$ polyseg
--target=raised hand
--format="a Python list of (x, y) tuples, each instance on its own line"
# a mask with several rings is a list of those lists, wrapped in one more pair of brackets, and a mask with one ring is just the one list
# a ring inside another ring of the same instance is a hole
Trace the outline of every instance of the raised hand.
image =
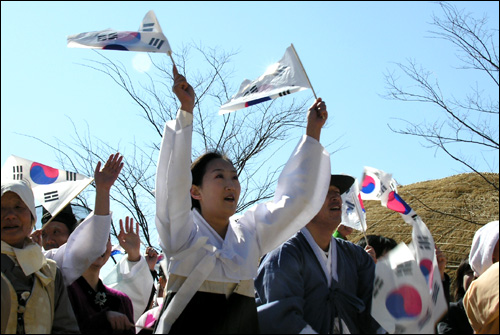
[(319, 141), (322, 128), (326, 122), (328, 115), (325, 102), (321, 98), (317, 98), (314, 104), (309, 108), (307, 116), (307, 121), (306, 134), (309, 136), (314, 138)]
[(368, 245), (365, 246), (365, 251), (371, 256), (375, 263), (377, 263), (376, 253), (374, 248), (372, 246)]
[(124, 165), (122, 162), (123, 157), (118, 153), (110, 155), (110, 156), (101, 172), (101, 161), (98, 162), (94, 173), (94, 177), (96, 188), (96, 197), (94, 215), (110, 215), (110, 202), (109, 200), (111, 187), (118, 177)]
[(128, 215), (125, 220), (125, 228), (122, 219), (119, 220), (120, 224), (120, 232), (118, 236), (118, 240), (121, 247), (128, 253), (128, 261), (135, 262), (140, 260), (140, 246), (139, 225), (140, 224), (136, 223), (136, 230), (134, 233), (133, 224), (133, 218), (129, 218)]
[(122, 163), (123, 157), (118, 153), (110, 155), (103, 169), (101, 171), (101, 162), (99, 161), (96, 166), (94, 174), (94, 178), (96, 186), (96, 189), (105, 189), (109, 190), (114, 183), (118, 177), (122, 169), (124, 164)]
[(194, 90), (188, 82), (187, 82), (185, 77), (179, 74), (177, 69), (174, 64), (173, 71), (174, 79), (174, 83), (172, 89), (174, 93), (175, 93), (181, 104), (181, 109), (189, 113), (193, 113), (195, 98), (195, 94)]
[(156, 250), (152, 247), (147, 247), (145, 251), (144, 258), (145, 256), (146, 261), (148, 264), (150, 270), (154, 270), (154, 268), (156, 264), (158, 258), (158, 254)]
[(43, 246), (42, 230), (40, 229), (36, 230), (30, 235), (30, 237), (33, 242), (39, 244), (41, 246)]

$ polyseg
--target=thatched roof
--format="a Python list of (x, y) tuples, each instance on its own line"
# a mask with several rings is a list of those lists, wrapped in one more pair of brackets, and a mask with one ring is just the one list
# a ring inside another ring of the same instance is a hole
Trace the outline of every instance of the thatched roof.
[[(468, 256), (474, 233), (483, 225), (491, 221), (499, 220), (499, 192), (497, 191), (476, 173), (467, 173), (436, 180), (432, 180), (398, 187), (398, 192), (402, 199), (410, 205), (424, 221), (431, 232), (437, 245), (445, 254), (447, 258), (447, 266), (446, 271), (453, 281), (456, 269), (462, 260)], [(399, 242), (411, 243), (412, 227), (404, 222), (400, 214), (381, 206), (379, 201), (364, 201), (367, 219), (367, 234), (381, 235), (392, 238)], [(361, 232), (355, 231), (347, 238), (355, 243), (364, 236)], [(499, 174), (489, 173), (485, 174), (498, 185), (499, 179)]]

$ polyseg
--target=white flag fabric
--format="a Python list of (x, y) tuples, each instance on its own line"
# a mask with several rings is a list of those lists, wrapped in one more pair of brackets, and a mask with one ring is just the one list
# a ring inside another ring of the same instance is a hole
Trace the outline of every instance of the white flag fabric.
[(42, 164), (12, 155), (7, 160), (3, 166), (1, 172), (1, 176), (2, 180), (6, 179), (15, 180), (20, 180), (24, 179), (30, 182), (34, 195), (35, 199), (54, 217), (82, 191), (94, 180), (94, 179), (77, 173), (53, 168)]
[(367, 227), (366, 222), (366, 214), (364, 206), (362, 200), (360, 196), (359, 185), (356, 178), (353, 184), (346, 192), (341, 195), (343, 201), (342, 204), (342, 224), (353, 228), (360, 231), (366, 232)]
[(374, 318), (388, 333), (407, 334), (434, 334), (434, 325), (431, 321), (433, 310), (432, 298), (429, 292), (426, 281), (413, 254), (406, 244), (401, 243), (384, 257), (378, 260), (376, 265), (373, 297), (371, 314)]
[(283, 96), (311, 88), (303, 68), (295, 53), (292, 45), (287, 48), (284, 56), (280, 61), (268, 67), (265, 73), (258, 78), (252, 81), (246, 79), (240, 86), (239, 90), (232, 98), (220, 107), (219, 114), (220, 115), (248, 107)]
[(436, 324), (444, 315), (447, 311), (448, 307), (444, 293), (435, 251), (434, 241), (430, 232), (423, 221), (416, 214), (412, 217), (408, 215), (402, 215), (406, 222), (413, 225), (412, 241), (409, 247), (402, 243), (377, 262), (376, 267), (372, 308), (372, 315), (383, 328), (390, 333), (413, 334), (434, 334)]
[(448, 305), (445, 298), (443, 286), (436, 255), (435, 243), (431, 233), (426, 225), (418, 215), (414, 211), (410, 209), (410, 214), (407, 215), (400, 213), (404, 220), (409, 224), (413, 226), (412, 235), (412, 241), (410, 247), (413, 251), (415, 258), (426, 281), (432, 302), (431, 322), (434, 327), (437, 323), (448, 310)]
[(88, 48), (112, 50), (135, 51), (143, 52), (166, 53), (171, 56), (172, 51), (168, 41), (164, 35), (153, 11), (151, 10), (145, 16), (138, 31), (119, 31), (112, 29), (107, 29), (99, 31), (86, 32), (68, 36), (67, 39), (67, 46), (71, 48)]
[(397, 193), (397, 184), (390, 174), (383, 171), (365, 167), (364, 180), (363, 184), (370, 199), (379, 199), (382, 205), (401, 214), (405, 222), (413, 226), (412, 233), (412, 241), (409, 246), (402, 244), (389, 252), (388, 256), (378, 260), (376, 267), (376, 276), (374, 284), (372, 315), (383, 328), (390, 333), (413, 334), (434, 334), (436, 324), (447, 311), (448, 307), (444, 293), (436, 256), (434, 240), (431, 233), (425, 224), (416, 213)]

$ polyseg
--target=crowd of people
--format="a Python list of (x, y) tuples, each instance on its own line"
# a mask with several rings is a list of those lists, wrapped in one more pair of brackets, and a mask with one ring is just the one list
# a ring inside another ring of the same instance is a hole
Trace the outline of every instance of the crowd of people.
[[(156, 176), (156, 226), (159, 236), (159, 245), (165, 257), (160, 261), (159, 275), (155, 269), (159, 254), (151, 247), (141, 256), (138, 224), (128, 217), (120, 221), (119, 243), (127, 255), (104, 277), (100, 271), (111, 255), (110, 229), (111, 225), (110, 190), (120, 173), (124, 163), (121, 154), (111, 155), (103, 167), (98, 162), (94, 174), (96, 193), (95, 209), (81, 222), (77, 222), (70, 205), (53, 218), (47, 211), (42, 218), (43, 228), (32, 232), (37, 217), (31, 184), (23, 180), (1, 180), (1, 226), (2, 260), (1, 329), (2, 333), (89, 333), (93, 334), (118, 333), (308, 333), (387, 333), (372, 316), (376, 263), (397, 246), (397, 241), (383, 236), (368, 235), (356, 245), (346, 239), (353, 229), (342, 224), (342, 195), (354, 184), (354, 177), (331, 173), (330, 156), (319, 140), (328, 115), (325, 102), (319, 97), (308, 110), (306, 132), (300, 139), (281, 172), (272, 200), (256, 205), (235, 217), (241, 189), (234, 163), (221, 152), (207, 152), (191, 162), (195, 91), (174, 65), (173, 91), (181, 104), (176, 119), (166, 123), (161, 143)], [(449, 276), (445, 273), (446, 256), (436, 247), (436, 257), (449, 306), (448, 312), (436, 326), (437, 333), (499, 333), (498, 297), (499, 223), (493, 220), (475, 233), (469, 257), (458, 268), (453, 296), (449, 295)]]

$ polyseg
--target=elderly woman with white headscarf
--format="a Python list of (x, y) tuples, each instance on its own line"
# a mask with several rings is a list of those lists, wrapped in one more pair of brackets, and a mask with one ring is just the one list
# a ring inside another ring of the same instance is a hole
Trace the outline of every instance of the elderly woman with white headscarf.
[(463, 299), (463, 305), (472, 328), (475, 334), (498, 334), (500, 327), (499, 304), (499, 220), (490, 222), (479, 229), (474, 236), (469, 257), (469, 262), (476, 278), (469, 286)]
[[(36, 334), (63, 333), (79, 333), (79, 328), (68, 297), (61, 273), (54, 261), (45, 258), (39, 245), (35, 243), (29, 238), (36, 221), (36, 215), (34, 197), (29, 183), (23, 180), (2, 180), (1, 185), (1, 266), (2, 288), (2, 333), (15, 333), (19, 334), (32, 333)], [(5, 298), (3, 293), (8, 291), (9, 296)], [(4, 312), (8, 319), (4, 321)]]

